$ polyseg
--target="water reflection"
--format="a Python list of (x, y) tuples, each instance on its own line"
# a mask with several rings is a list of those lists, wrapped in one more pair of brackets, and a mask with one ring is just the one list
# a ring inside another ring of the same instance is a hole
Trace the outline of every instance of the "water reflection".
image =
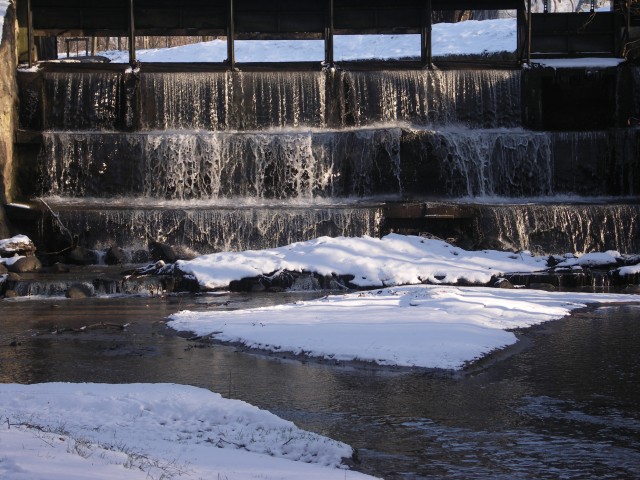
[[(235, 295), (214, 296), (67, 301), (2, 301), (3, 329), (0, 335), (0, 381), (26, 383), (53, 381), (94, 382), (176, 382), (204, 387), (263, 407), (306, 428), (347, 442), (359, 450), (362, 470), (386, 478), (640, 478), (640, 356), (637, 352), (640, 338), (640, 307), (631, 305), (601, 307), (558, 322), (554, 322), (522, 332), (527, 339), (526, 348), (515, 348), (511, 356), (458, 376), (416, 372), (397, 372), (369, 367), (335, 366), (251, 354), (230, 346), (204, 346), (169, 332), (161, 320), (176, 310), (264, 305), (268, 302), (298, 300), (299, 296)], [(98, 323), (132, 323), (125, 332), (115, 328), (99, 328), (83, 332), (67, 330)], [(15, 337), (20, 345), (8, 346)], [(56, 327), (63, 333), (49, 334)]]

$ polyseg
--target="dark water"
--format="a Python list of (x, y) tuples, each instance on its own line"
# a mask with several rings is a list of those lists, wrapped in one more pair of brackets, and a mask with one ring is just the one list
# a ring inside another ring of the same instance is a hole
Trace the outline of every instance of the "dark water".
[[(205, 346), (168, 332), (162, 319), (180, 309), (249, 307), (301, 297), (293, 294), (288, 297), (232, 295), (224, 296), (114, 299), (19, 301), (3, 301), (0, 305), (3, 327), (0, 336), (0, 382), (30, 383), (53, 381), (92, 382), (174, 382), (207, 388), (269, 410), (305, 428), (347, 442), (359, 450), (362, 471), (386, 478), (640, 478), (640, 304), (602, 307), (522, 332), (522, 342), (505, 355), (457, 375), (348, 366), (335, 366), (266, 357), (219, 345)], [(95, 328), (80, 333), (66, 330), (98, 323), (132, 323), (124, 332), (114, 328)], [(10, 346), (15, 337), (19, 345)], [(56, 327), (61, 333), (49, 333)]]

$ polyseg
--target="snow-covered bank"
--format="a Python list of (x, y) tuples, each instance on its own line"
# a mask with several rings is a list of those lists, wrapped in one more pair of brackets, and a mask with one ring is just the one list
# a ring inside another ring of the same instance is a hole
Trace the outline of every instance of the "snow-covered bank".
[(291, 352), (340, 361), (361, 360), (386, 365), (412, 366), (429, 368), (460, 369), (464, 364), (517, 341), (516, 336), (507, 330), (529, 326), (564, 317), (573, 310), (591, 304), (632, 301), (638, 297), (626, 295), (573, 293), (554, 293), (532, 290), (510, 290), (470, 287), (463, 288), (436, 286), (409, 286), (337, 296), (288, 305), (256, 309), (197, 313), (186, 311), (173, 315), (169, 324), (172, 328), (207, 335), (224, 342), (239, 342), (250, 347), (279, 352)]
[(425, 283), (423, 282), (449, 284), (461, 281), (485, 285), (494, 275), (509, 272), (531, 272), (544, 269), (546, 265), (546, 257), (536, 257), (526, 253), (514, 253), (489, 250), (479, 251), (467, 251), (442, 241), (413, 236), (390, 234), (380, 239), (366, 236), (357, 238), (337, 237), (321, 237), (312, 241), (294, 243), (283, 247), (259, 251), (225, 252), (202, 256), (190, 261), (180, 261), (175, 265), (183, 272), (195, 276), (202, 287), (211, 289), (227, 287), (231, 281), (261, 275), (267, 275), (281, 270), (314, 272), (323, 275), (354, 275), (352, 283), (360, 287), (378, 287)]
[(241, 401), (224, 399), (217, 394), (193, 387), (164, 384), (105, 385), (93, 384), (58, 384), (28, 385), (0, 384), (0, 477), (14, 480), (39, 479), (57, 480), (110, 478), (133, 479), (153, 478), (304, 479), (363, 479), (372, 477), (339, 468), (341, 460), (352, 455), (352, 449), (346, 445), (315, 434), (300, 430), (291, 423)]
[[(516, 48), (516, 19), (504, 19), (435, 24), (432, 33), (432, 51), (434, 56), (482, 54), (487, 53), (514, 52)], [(334, 41), (335, 57), (336, 61), (348, 61), (364, 59), (395, 59), (420, 56), (420, 35), (337, 35)], [(235, 41), (236, 60), (240, 62), (324, 61), (324, 45), (323, 41), (303, 40), (285, 40), (277, 41), (257, 40)], [(227, 45), (225, 39), (171, 48), (140, 50), (136, 53), (138, 59), (143, 62), (223, 62), (227, 56)], [(99, 53), (117, 63), (125, 63), (129, 61), (127, 52), (119, 51), (110, 51)]]

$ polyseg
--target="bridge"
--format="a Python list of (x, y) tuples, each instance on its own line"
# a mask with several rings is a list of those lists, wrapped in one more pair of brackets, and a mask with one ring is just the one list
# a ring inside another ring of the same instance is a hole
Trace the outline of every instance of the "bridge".
[[(531, 0), (393, 0), (270, 0), (133, 0), (93, 1), (89, 0), (20, 0), (18, 4), (19, 23), (27, 32), (29, 52), (33, 52), (35, 38), (58, 36), (128, 37), (130, 63), (136, 63), (135, 40), (137, 36), (225, 36), (227, 43), (227, 57), (223, 67), (233, 69), (236, 65), (234, 41), (248, 39), (315, 39), (324, 41), (324, 64), (334, 65), (334, 36), (352, 34), (421, 34), (419, 65), (424, 67), (432, 64), (431, 36), (434, 12), (458, 10), (513, 10), (517, 17), (517, 61), (525, 62), (536, 56), (578, 56), (582, 55), (619, 56), (628, 31), (630, 2), (612, 0), (612, 12), (561, 13), (532, 13)], [(402, 62), (408, 66), (415, 67), (416, 62)]]

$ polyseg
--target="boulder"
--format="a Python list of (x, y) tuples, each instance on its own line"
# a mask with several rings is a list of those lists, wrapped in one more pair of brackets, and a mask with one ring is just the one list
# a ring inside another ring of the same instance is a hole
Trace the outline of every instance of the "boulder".
[(27, 256), (19, 259), (13, 263), (8, 266), (9, 271), (16, 273), (23, 273), (39, 271), (42, 267), (42, 264), (38, 258), (34, 256)]
[(23, 256), (32, 256), (35, 254), (36, 248), (32, 241), (26, 235), (17, 235), (7, 239), (0, 240), (0, 256), (5, 257), (12, 257), (17, 254)]
[(516, 288), (514, 286), (508, 279), (504, 278), (500, 278), (491, 285), (495, 288), (510, 289)]
[(105, 259), (104, 260), (107, 265), (114, 265), (123, 264), (127, 262), (127, 258), (125, 253), (123, 249), (116, 246), (111, 246), (107, 251), (105, 255)]
[(179, 259), (175, 251), (170, 245), (159, 242), (153, 241), (149, 241), (149, 251), (153, 260), (156, 261), (162, 260), (168, 263), (174, 263)]
[(96, 252), (85, 248), (80, 246), (78, 246), (68, 253), (67, 253), (65, 258), (67, 263), (78, 265), (90, 265), (98, 263), (98, 258)]
[(56, 262), (50, 267), (49, 268), (49, 272), (54, 273), (68, 273), (70, 270), (68, 266), (62, 263)]
[(132, 263), (135, 263), (139, 264), (143, 263), (147, 263), (151, 260), (151, 256), (147, 250), (137, 250), (132, 253)]
[(75, 283), (69, 287), (65, 295), (67, 298), (74, 299), (78, 299), (91, 297), (95, 295), (95, 290), (92, 285), (81, 283)]
[(7, 268), (3, 263), (0, 263), (0, 275), (2, 275), (7, 274), (9, 270)]

